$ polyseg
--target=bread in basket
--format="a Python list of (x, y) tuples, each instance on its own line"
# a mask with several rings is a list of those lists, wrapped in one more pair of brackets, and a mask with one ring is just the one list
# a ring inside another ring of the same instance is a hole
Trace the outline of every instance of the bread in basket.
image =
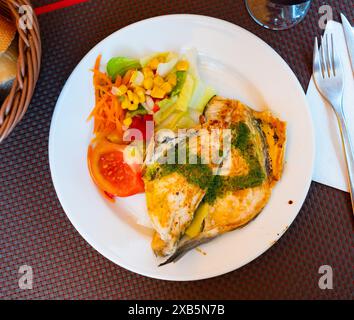
[(6, 93), (7, 93), (0, 101), (0, 143), (7, 137), (18, 123), (23, 117), (31, 100), (39, 74), (41, 59), (41, 45), (39, 27), (37, 19), (29, 1), (27, 0), (0, 0), (0, 35), (2, 35), (0, 41), (0, 53), (2, 72), (1, 76), (3, 84), (5, 87), (11, 84)]

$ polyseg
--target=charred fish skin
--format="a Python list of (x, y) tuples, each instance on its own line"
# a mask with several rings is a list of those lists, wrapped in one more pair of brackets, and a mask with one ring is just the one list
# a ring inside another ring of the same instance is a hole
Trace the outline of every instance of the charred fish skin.
[[(273, 116), (268, 112), (261, 113), (254, 111), (240, 102), (219, 97), (215, 97), (209, 103), (206, 109), (205, 116), (207, 122), (219, 123), (221, 127), (231, 128), (233, 132), (233, 140), (232, 147), (237, 158), (241, 154), (251, 165), (242, 173), (234, 170), (227, 176), (215, 176), (213, 180), (214, 187), (209, 187), (201, 203), (208, 203), (208, 213), (202, 222), (198, 235), (191, 238), (185, 235), (179, 243), (178, 248), (162, 265), (177, 261), (192, 249), (210, 241), (222, 234), (243, 227), (258, 216), (266, 205), (271, 195), (272, 188), (281, 175), (283, 164), (286, 135), (286, 124)], [(278, 139), (271, 140), (271, 136), (278, 136)], [(276, 127), (280, 130), (272, 130)], [(235, 161), (239, 165), (241, 161)], [(232, 189), (229, 184), (234, 185)]]
[(207, 237), (203, 237), (196, 239), (191, 240), (193, 241), (187, 241), (179, 246), (175, 253), (169, 257), (166, 261), (163, 262), (158, 265), (160, 267), (164, 266), (173, 262), (174, 263), (178, 261), (184, 257), (188, 252), (196, 248), (201, 245), (205, 244), (211, 241), (219, 235), (214, 235), (216, 236)]

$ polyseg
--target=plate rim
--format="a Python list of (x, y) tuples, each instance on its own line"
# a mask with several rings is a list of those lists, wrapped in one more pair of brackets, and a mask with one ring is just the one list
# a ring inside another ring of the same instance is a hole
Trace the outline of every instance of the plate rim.
[[(315, 159), (315, 138), (313, 121), (308, 102), (306, 98), (305, 92), (293, 70), (291, 68), (278, 52), (262, 39), (248, 30), (229, 21), (205, 15), (191, 14), (169, 14), (167, 15), (161, 15), (137, 21), (115, 31), (101, 40), (96, 44), (82, 57), (66, 80), (57, 100), (55, 106), (50, 125), (48, 144), (48, 152), (50, 172), (51, 177), (56, 194), (65, 214), (75, 229), (86, 242), (96, 251), (110, 261), (119, 266), (131, 272), (154, 279), (177, 282), (192, 281), (196, 281), (213, 278), (224, 275), (244, 267), (264, 254), (276, 243), (277, 243), (290, 227), (298, 215), (307, 197), (311, 185)], [(288, 75), (293, 79), (297, 89), (301, 91), (301, 96), (306, 107), (307, 116), (311, 124), (309, 134), (312, 146), (311, 153), (311, 165), (309, 169), (310, 173), (302, 193), (300, 191), (302, 201), (295, 204), (294, 209), (297, 212), (288, 224), (289, 228), (282, 233), (277, 239), (262, 251), (261, 251), (254, 256), (244, 260), (241, 266), (228, 268), (221, 272), (211, 272), (205, 275), (191, 276), (161, 276), (146, 272), (137, 271), (136, 268), (122, 261), (117, 262), (111, 250), (100, 243), (92, 239), (89, 234), (77, 227), (79, 224), (73, 216), (68, 212), (71, 210), (66, 210), (65, 200), (56, 186), (54, 170), (54, 162), (52, 152), (54, 147), (53, 142), (54, 130), (59, 111), (59, 106), (69, 87), (70, 81), (84, 60), (98, 47), (104, 42), (113, 37), (118, 33), (134, 27), (137, 25), (156, 20), (166, 20), (175, 18), (179, 19), (188, 18), (198, 19), (203, 22), (223, 25), (223, 27), (237, 29), (245, 33), (254, 40), (259, 42), (270, 52), (277, 57), (277, 59), (287, 71)]]

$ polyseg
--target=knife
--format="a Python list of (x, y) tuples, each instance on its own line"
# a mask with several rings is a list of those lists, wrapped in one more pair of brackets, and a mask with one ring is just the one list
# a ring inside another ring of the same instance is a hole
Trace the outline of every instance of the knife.
[(344, 32), (347, 46), (348, 51), (351, 63), (353, 74), (354, 72), (354, 35), (353, 30), (351, 25), (345, 16), (341, 13), (341, 18)]

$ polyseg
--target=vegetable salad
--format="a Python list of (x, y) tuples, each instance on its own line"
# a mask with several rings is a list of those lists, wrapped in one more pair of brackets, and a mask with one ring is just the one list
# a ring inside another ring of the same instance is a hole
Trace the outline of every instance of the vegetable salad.
[[(93, 80), (95, 91), (95, 106), (88, 119), (94, 119), (94, 132), (95, 136), (89, 148), (88, 161), (92, 178), (105, 195), (112, 199), (116, 196), (127, 196), (143, 191), (142, 182), (138, 164), (123, 164), (122, 157), (129, 143), (125, 141), (126, 134), (130, 128), (137, 129), (142, 133), (141, 137), (135, 137), (133, 144), (139, 140), (143, 144), (150, 139), (153, 134), (151, 127), (146, 126), (148, 122), (154, 122), (154, 130), (167, 129), (174, 130), (193, 127), (199, 123), (199, 119), (209, 101), (215, 94), (214, 90), (203, 82), (199, 75), (197, 65), (197, 50), (191, 49), (182, 54), (171, 52), (158, 52), (139, 59), (128, 57), (115, 57), (109, 60), (105, 72), (100, 70), (101, 56), (97, 58), (93, 71)], [(131, 175), (128, 180), (126, 174)]]

